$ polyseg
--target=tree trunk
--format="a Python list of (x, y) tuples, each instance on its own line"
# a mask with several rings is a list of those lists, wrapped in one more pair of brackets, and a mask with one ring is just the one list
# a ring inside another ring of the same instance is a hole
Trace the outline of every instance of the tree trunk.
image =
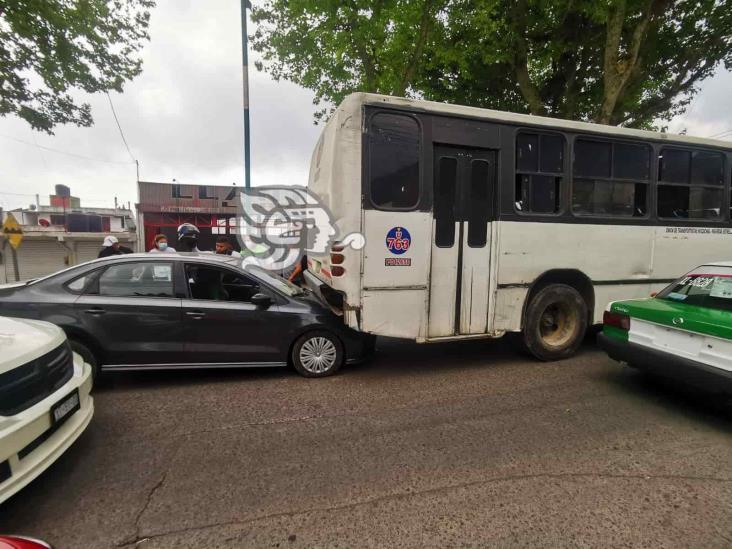
[(425, 44), (429, 35), (431, 23), (431, 9), (433, 4), (433, 0), (424, 0), (423, 9), (417, 41), (412, 55), (403, 75), (402, 79), (397, 90), (395, 89), (396, 95), (404, 96), (420, 62), (423, 54)]
[(538, 89), (531, 79), (528, 69), (528, 47), (525, 35), (526, 24), (525, 17), (528, 8), (525, 0), (518, 0), (515, 5), (511, 13), (512, 31), (514, 35), (513, 44), (515, 52), (512, 63), (517, 81), (522, 95), (528, 104), (530, 113), (536, 115), (543, 115), (547, 113), (542, 98)]
[(604, 88), (603, 99), (596, 121), (603, 124), (611, 124), (613, 120), (617, 106), (633, 74), (639, 69), (641, 48), (643, 44), (649, 24), (655, 11), (665, 4), (665, 0), (647, 0), (642, 10), (641, 18), (635, 27), (625, 55), (621, 52), (621, 43), (626, 14), (626, 0), (617, 0), (614, 6), (610, 8), (606, 28), (606, 38), (604, 54), (603, 73)]

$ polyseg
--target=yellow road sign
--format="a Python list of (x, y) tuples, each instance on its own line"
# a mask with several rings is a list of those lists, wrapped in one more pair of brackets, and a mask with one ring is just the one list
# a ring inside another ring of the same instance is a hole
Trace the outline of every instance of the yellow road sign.
[(8, 240), (13, 248), (17, 249), (20, 245), (23, 239), (23, 232), (20, 225), (12, 214), (8, 213), (5, 221), (2, 227), (2, 233)]

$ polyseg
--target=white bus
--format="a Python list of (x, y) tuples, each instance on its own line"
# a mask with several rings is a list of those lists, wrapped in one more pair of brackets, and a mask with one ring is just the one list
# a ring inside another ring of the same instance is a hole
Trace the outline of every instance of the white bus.
[(601, 322), (603, 310), (610, 300), (647, 296), (698, 264), (732, 258), (732, 224), (730, 218), (732, 143), (369, 94), (352, 94), (339, 106), (322, 132), (312, 158), (309, 185), (329, 207), (342, 234), (361, 231), (367, 240), (361, 251), (336, 245), (330, 257), (310, 257), (306, 279), (341, 313), (346, 324), (363, 332), (427, 342), (500, 336), (519, 331), (528, 350), (543, 361), (567, 357), (577, 349), (589, 325)]

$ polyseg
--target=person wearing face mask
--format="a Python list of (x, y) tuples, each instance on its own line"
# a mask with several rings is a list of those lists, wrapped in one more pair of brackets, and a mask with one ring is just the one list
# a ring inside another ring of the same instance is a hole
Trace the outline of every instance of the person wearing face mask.
[(154, 239), (154, 247), (148, 253), (174, 253), (176, 252), (175, 248), (168, 246), (167, 237), (162, 234), (157, 234)]

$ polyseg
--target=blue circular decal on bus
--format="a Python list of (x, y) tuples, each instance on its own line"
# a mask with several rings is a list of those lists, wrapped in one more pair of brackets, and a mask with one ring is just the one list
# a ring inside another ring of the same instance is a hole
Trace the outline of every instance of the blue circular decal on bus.
[(386, 238), (386, 244), (387, 248), (392, 254), (399, 255), (404, 254), (409, 248), (411, 244), (411, 236), (407, 229), (403, 227), (394, 227), (388, 231)]

